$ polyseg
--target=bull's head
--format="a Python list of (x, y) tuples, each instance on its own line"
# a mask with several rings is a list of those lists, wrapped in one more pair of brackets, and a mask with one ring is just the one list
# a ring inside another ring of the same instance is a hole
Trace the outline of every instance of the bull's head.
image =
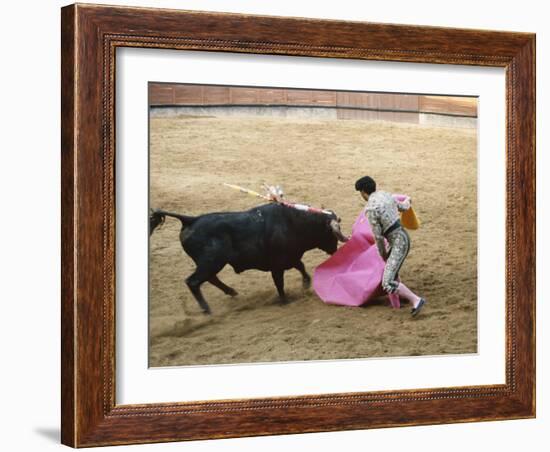
[(342, 233), (340, 226), (341, 219), (337, 217), (335, 213), (331, 212), (327, 219), (327, 227), (330, 232), (327, 235), (326, 241), (319, 248), (328, 253), (329, 254), (333, 254), (336, 252), (338, 245), (338, 241), (345, 242), (349, 239)]
[(348, 239), (342, 232), (340, 226), (341, 219), (339, 218), (335, 218), (330, 220), (329, 225), (334, 235), (337, 239), (339, 241), (344, 242), (344, 243), (348, 241)]

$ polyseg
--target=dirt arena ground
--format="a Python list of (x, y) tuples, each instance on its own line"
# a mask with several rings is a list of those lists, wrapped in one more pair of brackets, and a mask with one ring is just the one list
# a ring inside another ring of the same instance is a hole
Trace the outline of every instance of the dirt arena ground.
[[(228, 266), (219, 274), (220, 279), (237, 290), (240, 295), (232, 299), (206, 282), (202, 290), (214, 314), (205, 316), (183, 282), (195, 267), (179, 243), (180, 222), (171, 218), (150, 237), (150, 366), (260, 362), (471, 353), (477, 352), (477, 221), (476, 212), (477, 184), (476, 130), (467, 129), (435, 128), (379, 122), (310, 119), (174, 117), (152, 117), (150, 124), (150, 207), (194, 215), (215, 211), (245, 210), (259, 204), (259, 199), (225, 188), (221, 183), (226, 182), (258, 190), (264, 182), (283, 185), (287, 199), (333, 209), (342, 219), (342, 229), (346, 235), (364, 203), (354, 189), (355, 179), (366, 174), (373, 176), (381, 189), (410, 195), (422, 225), (417, 231), (410, 231), (413, 246), (399, 276), (411, 289), (426, 298), (427, 303), (419, 317), (413, 320), (408, 305), (393, 311), (383, 299), (357, 309), (324, 304), (311, 289), (303, 291), (299, 272), (286, 271), (285, 286), (292, 303), (279, 305), (270, 274), (253, 270), (238, 275)], [(316, 249), (305, 254), (304, 262), (310, 274), (328, 256)]]

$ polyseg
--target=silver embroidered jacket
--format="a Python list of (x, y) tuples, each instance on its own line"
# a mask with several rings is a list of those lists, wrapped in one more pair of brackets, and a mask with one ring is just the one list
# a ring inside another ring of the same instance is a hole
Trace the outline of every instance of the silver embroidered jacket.
[(404, 211), (410, 209), (410, 201), (408, 198), (403, 202), (398, 202), (390, 193), (382, 191), (376, 191), (370, 194), (366, 207), (366, 215), (373, 231), (380, 256), (386, 259), (386, 252), (384, 238), (384, 234), (399, 218), (399, 211)]

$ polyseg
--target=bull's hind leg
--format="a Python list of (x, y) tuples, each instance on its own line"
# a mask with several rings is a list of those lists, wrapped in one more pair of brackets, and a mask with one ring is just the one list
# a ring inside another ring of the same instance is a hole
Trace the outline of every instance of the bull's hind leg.
[(217, 276), (214, 276), (208, 280), (211, 284), (218, 288), (226, 294), (231, 296), (233, 297), (239, 294), (236, 290), (222, 282)]
[(284, 289), (284, 270), (272, 270), (271, 272), (273, 280), (277, 289), (280, 298), (280, 302), (285, 305), (288, 301)]
[(306, 289), (310, 288), (311, 284), (311, 276), (308, 274), (302, 261), (299, 261), (299, 262), (294, 268), (298, 270), (301, 273), (302, 277), (302, 285), (304, 289)]

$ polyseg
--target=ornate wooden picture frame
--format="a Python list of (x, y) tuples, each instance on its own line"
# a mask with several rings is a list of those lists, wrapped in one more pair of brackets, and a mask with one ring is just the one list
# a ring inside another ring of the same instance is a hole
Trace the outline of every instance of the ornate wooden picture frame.
[[(85, 5), (74, 5), (62, 8), (62, 378), (62, 443), (76, 447), (358, 429), (396, 426), (526, 418), (535, 417), (535, 38), (533, 34), (241, 15)], [(116, 49), (123, 47), (225, 52), (502, 67), (506, 72), (506, 384), (479, 386), (332, 394), (200, 402), (180, 402), (139, 405), (116, 405), (115, 400), (115, 92)]]

